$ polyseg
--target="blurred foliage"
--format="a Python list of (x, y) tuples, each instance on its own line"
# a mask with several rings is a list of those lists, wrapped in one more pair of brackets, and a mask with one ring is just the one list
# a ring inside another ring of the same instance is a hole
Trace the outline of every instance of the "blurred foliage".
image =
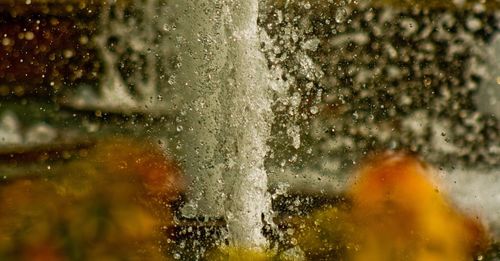
[(385, 154), (377, 157), (360, 169), (358, 176), (346, 193), (349, 203), (317, 211), (308, 217), (297, 221), (297, 230), (294, 236), (297, 243), (311, 260), (414, 260), (422, 261), (439, 260), (473, 260), (485, 251), (490, 243), (486, 231), (479, 221), (457, 211), (431, 181), (430, 172), (421, 162), (411, 156), (399, 154)]
[(109, 138), (100, 140), (93, 149), (81, 152), (82, 158), (57, 166), (48, 166), (46, 171), (37, 179), (4, 180), (0, 188), (0, 260), (164, 260), (169, 230), (173, 224), (171, 203), (177, 200), (184, 184), (176, 164), (164, 155), (161, 150), (149, 142), (122, 138)]

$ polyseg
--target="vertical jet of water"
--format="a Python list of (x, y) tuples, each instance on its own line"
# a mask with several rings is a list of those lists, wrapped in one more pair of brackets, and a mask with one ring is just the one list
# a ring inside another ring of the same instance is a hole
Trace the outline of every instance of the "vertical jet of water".
[(270, 133), (272, 118), (270, 88), (270, 76), (265, 58), (260, 49), (259, 29), (257, 24), (259, 0), (234, 1), (227, 0), (228, 19), (227, 24), (229, 54), (228, 69), (230, 75), (223, 100), (227, 109), (227, 126), (231, 139), (226, 142), (231, 149), (233, 166), (227, 171), (225, 178), (228, 199), (226, 203), (226, 219), (228, 223), (229, 235), (233, 244), (245, 247), (265, 247), (267, 242), (262, 233), (263, 219), (269, 218), (271, 210), (268, 192), (268, 179), (264, 164), (265, 157), (268, 151), (267, 140)]
[[(260, 50), (259, 32), (257, 24), (258, 12), (258, 0), (233, 1), (229, 0), (184, 0), (174, 4), (175, 14), (178, 14), (174, 37), (179, 55), (179, 65), (176, 75), (177, 83), (175, 88), (182, 96), (183, 103), (180, 107), (183, 117), (179, 124), (184, 169), (193, 179), (188, 203), (183, 212), (189, 215), (220, 216), (224, 215), (228, 224), (229, 236), (233, 245), (244, 247), (264, 247), (268, 244), (262, 233), (263, 225), (263, 217), (269, 217), (270, 209), (270, 198), (267, 192), (267, 174), (264, 167), (264, 162), (268, 149), (266, 142), (269, 135), (272, 117), (269, 90), (269, 78), (267, 65), (263, 54)], [(223, 177), (225, 189), (220, 182)], [(227, 196), (224, 202), (223, 191)]]
[(219, 101), (219, 94), (224, 91), (225, 65), (227, 58), (227, 45), (222, 20), (222, 0), (185, 0), (172, 2), (170, 11), (176, 15), (175, 29), (172, 33), (171, 39), (175, 42), (176, 53), (178, 54), (175, 76), (176, 82), (173, 93), (180, 95), (179, 103), (180, 116), (176, 123), (180, 141), (180, 153), (184, 171), (192, 178), (188, 193), (188, 202), (182, 211), (185, 216), (221, 217), (223, 215), (222, 178), (218, 163), (222, 162), (218, 138), (221, 119), (221, 109)]

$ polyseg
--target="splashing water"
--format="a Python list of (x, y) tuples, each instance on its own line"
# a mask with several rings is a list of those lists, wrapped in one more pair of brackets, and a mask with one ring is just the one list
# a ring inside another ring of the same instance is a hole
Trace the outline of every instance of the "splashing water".
[(229, 5), (232, 22), (234, 27), (230, 45), (230, 54), (234, 59), (232, 63), (233, 70), (231, 75), (235, 81), (231, 88), (234, 93), (229, 94), (234, 98), (226, 100), (230, 103), (224, 108), (235, 108), (233, 115), (229, 114), (230, 121), (229, 130), (235, 140), (228, 144), (235, 149), (235, 160), (240, 163), (229, 170), (233, 177), (237, 177), (230, 186), (234, 198), (228, 202), (228, 211), (232, 212), (237, 218), (227, 220), (230, 232), (235, 242), (251, 246), (262, 246), (266, 241), (261, 233), (262, 227), (261, 216), (270, 216), (270, 199), (267, 193), (267, 175), (264, 166), (264, 160), (268, 149), (266, 143), (270, 131), (271, 111), (271, 103), (268, 89), (270, 76), (268, 75), (266, 61), (259, 48), (260, 41), (257, 24), (258, 10), (258, 0), (231, 3)]
[[(186, 170), (194, 179), (189, 202), (182, 212), (189, 216), (225, 216), (228, 226), (230, 242), (234, 245), (249, 247), (265, 247), (267, 243), (262, 233), (263, 224), (262, 217), (270, 217), (270, 198), (267, 191), (267, 174), (263, 164), (268, 150), (266, 142), (270, 131), (270, 123), (272, 119), (268, 69), (265, 59), (259, 48), (260, 43), (257, 23), (258, 9), (258, 1), (219, 1), (207, 0), (205, 1), (185, 1), (178, 7), (179, 21), (176, 38), (178, 51), (182, 63), (177, 72), (176, 81), (182, 87), (183, 103), (180, 107), (184, 116), (181, 120), (187, 127), (180, 133), (182, 146), (181, 153), (184, 157)], [(226, 195), (225, 199), (220, 195)]]

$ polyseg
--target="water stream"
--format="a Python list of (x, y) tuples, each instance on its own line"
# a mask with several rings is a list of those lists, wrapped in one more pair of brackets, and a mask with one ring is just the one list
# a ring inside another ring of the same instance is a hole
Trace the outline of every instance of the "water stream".
[(181, 132), (182, 148), (187, 172), (194, 177), (190, 201), (184, 209), (184, 213), (189, 216), (224, 216), (228, 225), (230, 241), (234, 244), (249, 247), (260, 247), (266, 245), (266, 240), (261, 232), (263, 225), (262, 217), (270, 217), (270, 198), (267, 191), (268, 185), (264, 161), (268, 150), (267, 141), (270, 131), (272, 118), (269, 74), (264, 56), (260, 49), (259, 30), (257, 25), (258, 9), (258, 1), (208, 1), (185, 1), (180, 5), (178, 31), (177, 36), (181, 65), (177, 73), (177, 84), (183, 88), (182, 93), (185, 101), (180, 113), (184, 116), (179, 126)]

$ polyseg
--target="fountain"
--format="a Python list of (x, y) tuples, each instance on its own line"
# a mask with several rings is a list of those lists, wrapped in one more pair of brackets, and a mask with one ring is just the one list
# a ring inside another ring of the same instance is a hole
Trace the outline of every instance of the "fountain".
[[(94, 40), (106, 68), (100, 83), (101, 91), (97, 100), (83, 102), (86, 106), (161, 115), (175, 115), (175, 147), (185, 171), (191, 178), (187, 201), (181, 212), (187, 218), (226, 219), (230, 244), (250, 248), (264, 248), (269, 244), (261, 231), (265, 223), (272, 224), (270, 198), (268, 191), (271, 182), (280, 183), (285, 175), (318, 181), (309, 187), (322, 191), (333, 190), (332, 195), (342, 189), (342, 185), (332, 185), (342, 172), (347, 173), (367, 151), (381, 149), (410, 148), (436, 161), (443, 161), (451, 155), (467, 156), (464, 149), (474, 149), (491, 162), (496, 162), (496, 151), (464, 146), (452, 146), (444, 133), (456, 123), (448, 119), (436, 118), (441, 110), (446, 110), (449, 99), (462, 89), (450, 84), (449, 88), (439, 83), (447, 80), (440, 75), (454, 75), (446, 65), (439, 73), (417, 67), (414, 79), (405, 80), (398, 68), (392, 67), (405, 57), (392, 48), (401, 33), (417, 42), (427, 38), (425, 34), (440, 30), (427, 30), (417, 33), (411, 26), (419, 21), (421, 27), (432, 28), (432, 21), (406, 14), (407, 18), (397, 20), (393, 9), (373, 9), (367, 2), (358, 6), (356, 2), (324, 3), (324, 7), (314, 7), (307, 3), (287, 1), (270, 16), (266, 28), (273, 38), (265, 42), (267, 60), (260, 48), (263, 33), (257, 23), (259, 8), (265, 1), (197, 0), (174, 1), (158, 0), (142, 0), (143, 5), (133, 6), (138, 19), (127, 17), (118, 2), (111, 1), (101, 16), (102, 31)], [(281, 124), (293, 149), (273, 155), (277, 168), (268, 170), (282, 174), (269, 177), (264, 162), (269, 152), (268, 141), (275, 116), (270, 108), (275, 105), (276, 118), (285, 116), (288, 124)], [(379, 67), (370, 65), (381, 44), (391, 47), (384, 49), (383, 59), (387, 60), (387, 77), (379, 76)], [(130, 50), (139, 64), (126, 78), (120, 67), (125, 50)], [(316, 163), (292, 169), (302, 155), (314, 153)], [(394, 28), (378, 34), (378, 25), (386, 23), (385, 18), (392, 19)], [(311, 118), (310, 133), (304, 136), (300, 123)], [(321, 17), (323, 22), (313, 26), (307, 13)], [(391, 99), (385, 100), (386, 80), (391, 82)], [(432, 91), (418, 93), (431, 88), (443, 91), (443, 96), (427, 95)], [(492, 104), (478, 107), (486, 113), (496, 113)], [(279, 77), (272, 77), (267, 61), (279, 73)], [(396, 88), (406, 88), (415, 92), (408, 96)], [(287, 82), (279, 86), (272, 78), (284, 78)], [(457, 115), (473, 115), (474, 111), (459, 111)], [(412, 118), (433, 128), (421, 128)], [(322, 142), (315, 150), (307, 142)], [(434, 41), (439, 42), (443, 36), (436, 33)], [(325, 173), (334, 175), (325, 183)], [(456, 189), (457, 195), (470, 193)], [(329, 10), (331, 16), (323, 16), (324, 10)], [(374, 26), (367, 28), (361, 26), (366, 22)], [(428, 138), (442, 143), (430, 144)], [(329, 106), (331, 112), (319, 110)], [(395, 122), (393, 117), (401, 117), (400, 122)], [(494, 128), (488, 125), (489, 132), (494, 133)], [(407, 52), (417, 57), (421, 53)], [(407, 49), (396, 45), (401, 52)], [(380, 20), (371, 20), (375, 14)], [(464, 139), (455, 139), (459, 145)], [(400, 33), (400, 27), (408, 29)], [(478, 96), (490, 96), (487, 92)], [(297, 178), (292, 182), (304, 182)]]
[(232, 148), (231, 153), (235, 163), (231, 166), (227, 176), (227, 182), (231, 179), (228, 193), (231, 197), (227, 204), (226, 217), (230, 234), (235, 244), (245, 246), (256, 247), (265, 245), (265, 240), (261, 232), (262, 228), (262, 217), (267, 217), (269, 223), (270, 207), (270, 199), (267, 194), (267, 174), (263, 164), (268, 149), (266, 143), (270, 132), (271, 110), (271, 102), (269, 94), (269, 85), (270, 77), (264, 56), (260, 49), (259, 33), (257, 25), (258, 9), (258, 0), (230, 2), (229, 6), (230, 20), (228, 25), (232, 30), (229, 36), (229, 67), (233, 81), (230, 82), (227, 103), (223, 108), (231, 108), (235, 111), (226, 112), (228, 120), (228, 130), (234, 140), (227, 140), (227, 148)]
[(178, 6), (177, 45), (181, 63), (176, 75), (177, 87), (184, 98), (184, 105), (181, 110), (183, 117), (178, 127), (182, 141), (181, 148), (185, 169), (193, 178), (190, 200), (183, 212), (188, 216), (225, 217), (228, 227), (230, 240), (233, 245), (248, 247), (266, 247), (266, 240), (261, 232), (263, 225), (262, 216), (268, 218), (270, 214), (270, 198), (267, 192), (267, 174), (263, 163), (268, 150), (266, 142), (269, 135), (272, 116), (269, 90), (270, 78), (265, 59), (260, 49), (259, 31), (257, 26), (258, 0), (247, 1), (205, 0), (203, 1), (185, 1)]
[[(166, 211), (154, 206), (155, 213), (173, 210), (177, 219), (169, 225), (153, 227), (165, 237), (152, 243), (152, 248), (179, 260), (209, 259), (213, 256), (249, 253), (277, 255), (276, 259), (296, 260), (313, 259), (318, 251), (308, 248), (307, 243), (318, 240), (317, 248), (333, 250), (324, 257), (344, 256), (342, 244), (357, 251), (360, 244), (350, 240), (349, 232), (334, 227), (349, 227), (355, 203), (346, 185), (367, 155), (378, 151), (405, 150), (416, 153), (437, 169), (429, 170), (439, 185), (427, 190), (448, 195), (461, 210), (477, 214), (477, 218), (489, 225), (495, 238), (500, 238), (499, 186), (500, 182), (500, 114), (498, 65), (500, 54), (500, 15), (479, 3), (470, 8), (430, 8), (391, 6), (388, 1), (315, 0), (107, 0), (93, 3), (91, 8), (82, 11), (59, 19), (54, 10), (41, 16), (54, 28), (64, 20), (81, 19), (72, 29), (91, 28), (73, 40), (86, 47), (57, 51), (70, 70), (83, 56), (92, 67), (88, 73), (79, 67), (72, 74), (94, 75), (88, 79), (80, 76), (60, 87), (53, 81), (55, 101), (31, 101), (31, 96), (22, 95), (6, 99), (0, 114), (0, 144), (2, 148), (6, 183), (13, 183), (10, 178), (36, 167), (42, 173), (55, 173), (58, 164), (89, 157), (102, 166), (101, 152), (93, 156), (94, 136), (121, 134), (154, 139), (179, 161), (191, 184), (178, 212), (178, 202)], [(26, 49), (22, 43), (32, 41), (39, 50), (47, 49), (37, 42), (49, 29), (34, 33), (23, 28), (24, 32), (4, 37), (3, 45), (16, 51)], [(296, 224), (313, 216), (316, 211), (331, 205), (335, 211), (323, 226)], [(13, 162), (13, 158), (26, 155), (38, 157), (30, 166)], [(300, 240), (303, 227), (308, 227), (321, 235)], [(418, 193), (409, 188), (413, 206), (423, 209)], [(120, 168), (127, 167), (127, 162), (111, 158), (104, 164)], [(63, 71), (53, 71), (47, 78), (74, 79)], [(126, 212), (120, 220), (132, 220), (134, 230), (141, 227)], [(332, 243), (325, 243), (323, 231), (332, 232)], [(0, 86), (0, 93), (7, 96), (10, 86)], [(365, 197), (374, 198), (374, 192), (369, 186)], [(371, 207), (358, 208), (360, 218)], [(69, 179), (79, 187), (81, 182), (70, 174)], [(67, 240), (75, 250), (79, 239)], [(337, 210), (348, 216), (339, 220)], [(63, 5), (66, 14), (74, 7)], [(429, 212), (422, 211), (421, 218), (427, 218)], [(55, 175), (38, 175), (45, 180)], [(130, 204), (127, 195), (123, 205)]]

